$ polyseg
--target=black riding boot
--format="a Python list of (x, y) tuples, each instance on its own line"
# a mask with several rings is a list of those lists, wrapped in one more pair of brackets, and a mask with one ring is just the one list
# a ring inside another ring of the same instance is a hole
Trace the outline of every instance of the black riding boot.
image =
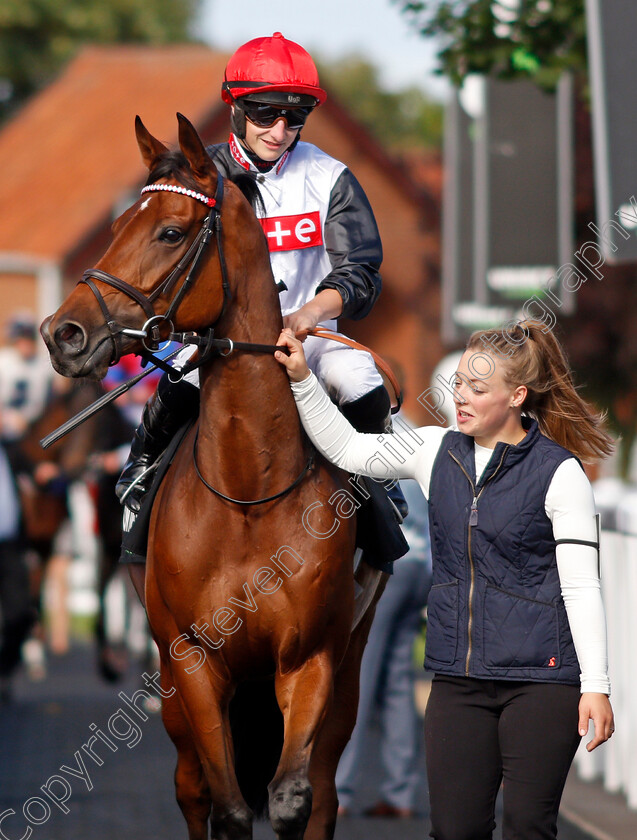
[(156, 464), (175, 434), (187, 420), (197, 415), (199, 410), (199, 388), (185, 381), (173, 383), (165, 373), (160, 380), (156, 390), (147, 402), (143, 410), (142, 421), (135, 432), (129, 457), (118, 480), (115, 491), (121, 503), (135, 512), (139, 511), (144, 496), (151, 484)]
[[(391, 404), (389, 396), (384, 386), (380, 385), (365, 395), (352, 402), (339, 406), (341, 412), (354, 427), (357, 431), (365, 433), (393, 433), (391, 418)], [(388, 497), (393, 504), (402, 520), (408, 516), (408, 506), (397, 480), (394, 485), (387, 490)]]

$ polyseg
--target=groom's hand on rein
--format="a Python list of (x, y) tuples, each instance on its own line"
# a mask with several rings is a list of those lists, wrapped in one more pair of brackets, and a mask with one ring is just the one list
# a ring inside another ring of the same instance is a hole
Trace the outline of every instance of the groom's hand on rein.
[(275, 359), (285, 367), (291, 381), (296, 382), (302, 381), (308, 377), (310, 373), (306, 360), (302, 344), (295, 336), (293, 331), (288, 328), (284, 328), (281, 333), (277, 342), (277, 346), (287, 347), (289, 355), (282, 351), (275, 351), (274, 355)]

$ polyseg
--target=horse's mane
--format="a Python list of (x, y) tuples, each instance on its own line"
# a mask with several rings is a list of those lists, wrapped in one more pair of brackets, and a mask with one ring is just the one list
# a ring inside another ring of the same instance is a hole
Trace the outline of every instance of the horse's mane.
[[(190, 167), (184, 154), (179, 150), (170, 150), (161, 155), (158, 162), (149, 174), (146, 185), (154, 183), (161, 179), (171, 177), (177, 180), (185, 187), (198, 191), (200, 188), (190, 173)], [(255, 212), (258, 208), (263, 209), (263, 201), (254, 176), (247, 173), (241, 173), (229, 176), (229, 180), (236, 184)], [(215, 163), (212, 155), (211, 160)]]

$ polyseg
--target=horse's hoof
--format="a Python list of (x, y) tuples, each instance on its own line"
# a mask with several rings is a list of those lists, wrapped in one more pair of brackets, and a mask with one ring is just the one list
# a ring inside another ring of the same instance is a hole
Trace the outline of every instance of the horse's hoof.
[(237, 808), (235, 811), (222, 817), (215, 818), (213, 809), (213, 816), (211, 820), (212, 840), (245, 840), (252, 837), (252, 814), (248, 808)]
[(302, 838), (306, 826), (310, 816), (312, 805), (312, 789), (308, 781), (303, 779), (289, 779), (283, 781), (269, 796), (269, 814), (272, 827), (280, 840), (296, 840)]

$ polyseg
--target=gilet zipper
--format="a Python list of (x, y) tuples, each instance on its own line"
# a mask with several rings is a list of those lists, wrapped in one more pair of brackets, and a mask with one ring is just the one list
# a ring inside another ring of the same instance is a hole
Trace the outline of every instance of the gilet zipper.
[(448, 449), (448, 453), (454, 462), (458, 465), (470, 484), (473, 496), (468, 525), (468, 556), (470, 571), (470, 582), (468, 602), (467, 641), (467, 652), (465, 660), (465, 676), (469, 676), (469, 669), (472, 652), (472, 635), (474, 615), (473, 610), (473, 604), (475, 585), (475, 568), (472, 553), (472, 528), (478, 525), (478, 511), (477, 504), (488, 483), (496, 476), (502, 465), (509, 446), (505, 445), (498, 465), (477, 494), (476, 487), (472, 479), (456, 456)]

